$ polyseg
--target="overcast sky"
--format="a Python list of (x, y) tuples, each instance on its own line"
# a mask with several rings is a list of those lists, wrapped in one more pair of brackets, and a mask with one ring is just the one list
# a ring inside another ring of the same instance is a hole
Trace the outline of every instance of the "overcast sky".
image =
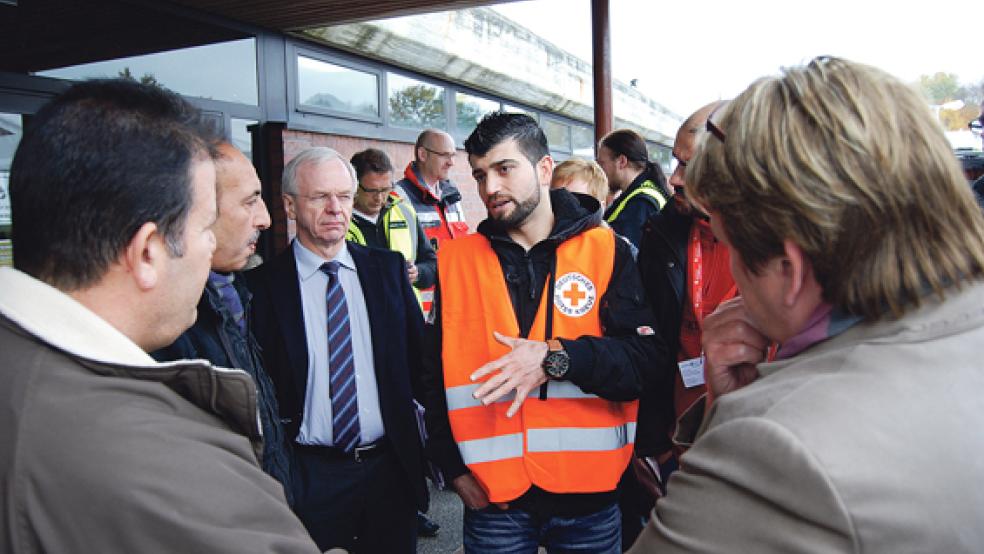
[[(820, 54), (836, 55), (877, 66), (909, 82), (939, 71), (957, 74), (962, 83), (979, 82), (984, 76), (984, 2), (964, 0), (934, 2), (871, 0), (828, 0), (821, 2), (750, 0), (731, 1), (723, 0), (611, 0), (613, 75), (624, 83), (636, 78), (641, 91), (683, 117), (712, 100), (733, 97), (759, 76), (777, 73), (782, 66), (798, 65)], [(590, 0), (532, 0), (496, 5), (497, 10), (560, 47), (591, 62)]]

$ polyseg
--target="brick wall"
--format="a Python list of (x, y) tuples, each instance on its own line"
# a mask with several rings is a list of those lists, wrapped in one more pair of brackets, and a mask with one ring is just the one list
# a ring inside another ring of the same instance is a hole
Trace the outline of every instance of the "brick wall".
[[(372, 147), (384, 151), (390, 158), (395, 168), (394, 180), (402, 179), (405, 167), (412, 160), (414, 155), (412, 143), (395, 142), (336, 135), (323, 134), (299, 131), (285, 130), (283, 134), (284, 164), (288, 163), (297, 154), (307, 148), (315, 146), (326, 146), (334, 149), (348, 159), (357, 152)], [(479, 222), (486, 218), (486, 210), (478, 195), (475, 182), (471, 175), (465, 151), (459, 149), (455, 158), (455, 163), (451, 170), (450, 177), (462, 194), (462, 201), (469, 228), (473, 231)], [(288, 231), (293, 237), (293, 227)]]

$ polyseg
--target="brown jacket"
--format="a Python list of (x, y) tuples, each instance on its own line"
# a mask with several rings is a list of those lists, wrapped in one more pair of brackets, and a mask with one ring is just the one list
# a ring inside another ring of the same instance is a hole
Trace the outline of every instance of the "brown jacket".
[(949, 290), (945, 302), (928, 296), (924, 305), (899, 319), (858, 325), (787, 360), (759, 365), (760, 380), (718, 399), (669, 484), (667, 496), (658, 502), (651, 521), (629, 552), (842, 553), (979, 553), (984, 542), (984, 433), (984, 372), (982, 368), (984, 333), (984, 283), (965, 283), (963, 291)]
[(158, 364), (113, 327), (66, 295), (16, 270), (0, 268), (0, 429), (0, 552), (21, 553), (46, 552), (317, 552), (317, 548), (287, 506), (280, 485), (260, 470), (255, 456), (261, 445), (254, 384), (246, 372), (212, 367), (202, 360)]

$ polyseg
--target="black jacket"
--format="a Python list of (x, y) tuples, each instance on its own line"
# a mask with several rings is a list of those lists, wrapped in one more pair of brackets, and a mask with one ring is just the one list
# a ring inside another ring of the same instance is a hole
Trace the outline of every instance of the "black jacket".
[[(660, 207), (657, 201), (648, 194), (639, 194), (628, 201), (616, 219), (610, 223), (611, 228), (618, 234), (628, 239), (635, 247), (639, 248), (643, 228), (648, 219), (660, 213)], [(609, 217), (615, 210), (620, 203), (618, 199), (626, 197), (637, 189), (647, 180), (651, 180), (658, 186), (662, 187), (663, 181), (651, 176), (648, 172), (644, 171), (637, 176), (623, 193), (606, 209), (603, 217), (607, 221)]]
[[(638, 274), (628, 244), (616, 239), (613, 274), (608, 289), (600, 297), (600, 317), (605, 336), (560, 340), (571, 358), (567, 378), (585, 391), (610, 400), (623, 401), (639, 398), (656, 369), (665, 367), (666, 349), (658, 335), (638, 335), (639, 329), (654, 326), (653, 317), (644, 299)], [(533, 323), (558, 246), (563, 241), (600, 224), (597, 200), (585, 195), (574, 195), (562, 188), (550, 192), (555, 218), (555, 225), (550, 237), (533, 246), (528, 252), (515, 242), (492, 220), (485, 220), (478, 227), (478, 232), (488, 238), (500, 262), (521, 333), (527, 335)], [(451, 432), (444, 393), (441, 348), (440, 314), (437, 309), (437, 323), (429, 330), (432, 334), (422, 389), (429, 435), (428, 454), (450, 480), (467, 472)], [(615, 493), (585, 494), (551, 494), (534, 487), (512, 505), (531, 511), (556, 515), (577, 515), (596, 511), (615, 499)]]
[(640, 407), (636, 451), (640, 456), (655, 456), (671, 448), (670, 434), (675, 424), (675, 413), (673, 407), (674, 384), (679, 343), (680, 330), (686, 296), (685, 283), (687, 268), (687, 243), (693, 220), (691, 216), (679, 214), (672, 199), (658, 216), (650, 218), (644, 227), (640, 249), (637, 261), (642, 280), (642, 284), (656, 318), (659, 333), (666, 343), (668, 355), (665, 360), (665, 367), (657, 372), (659, 379), (652, 381), (642, 397)]
[(257, 403), (263, 435), (263, 453), (261, 465), (264, 470), (283, 484), (288, 501), (293, 504), (290, 476), (291, 450), (284, 438), (284, 433), (279, 419), (277, 398), (273, 383), (263, 367), (257, 343), (252, 333), (252, 319), (249, 314), (251, 295), (246, 288), (244, 279), (241, 274), (236, 274), (233, 284), (243, 303), (247, 332), (244, 336), (223, 302), (220, 294), (211, 283), (206, 285), (199, 303), (197, 321), (171, 345), (150, 354), (158, 361), (171, 361), (185, 359), (206, 359), (215, 366), (243, 369), (254, 379), (257, 391)]

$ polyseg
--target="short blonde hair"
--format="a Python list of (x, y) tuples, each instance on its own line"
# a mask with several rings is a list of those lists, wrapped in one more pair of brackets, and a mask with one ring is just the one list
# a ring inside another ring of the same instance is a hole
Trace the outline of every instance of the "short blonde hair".
[(554, 169), (551, 181), (551, 188), (563, 188), (573, 180), (579, 178), (588, 184), (590, 194), (604, 206), (606, 202), (608, 191), (608, 183), (606, 175), (600, 166), (594, 161), (577, 158), (571, 158), (557, 165)]
[(696, 200), (718, 218), (743, 263), (753, 272), (784, 252), (783, 241), (789, 239), (801, 247), (810, 261), (826, 300), (842, 310), (874, 321), (889, 312), (896, 317), (920, 303), (921, 297), (931, 290), (943, 297), (945, 287), (984, 275), (984, 221), (939, 124), (934, 121), (921, 95), (899, 80), (878, 69), (836, 58), (820, 57), (803, 66), (784, 70), (782, 75), (758, 80), (711, 119), (725, 134), (724, 141), (714, 133), (704, 133), (686, 174)]

